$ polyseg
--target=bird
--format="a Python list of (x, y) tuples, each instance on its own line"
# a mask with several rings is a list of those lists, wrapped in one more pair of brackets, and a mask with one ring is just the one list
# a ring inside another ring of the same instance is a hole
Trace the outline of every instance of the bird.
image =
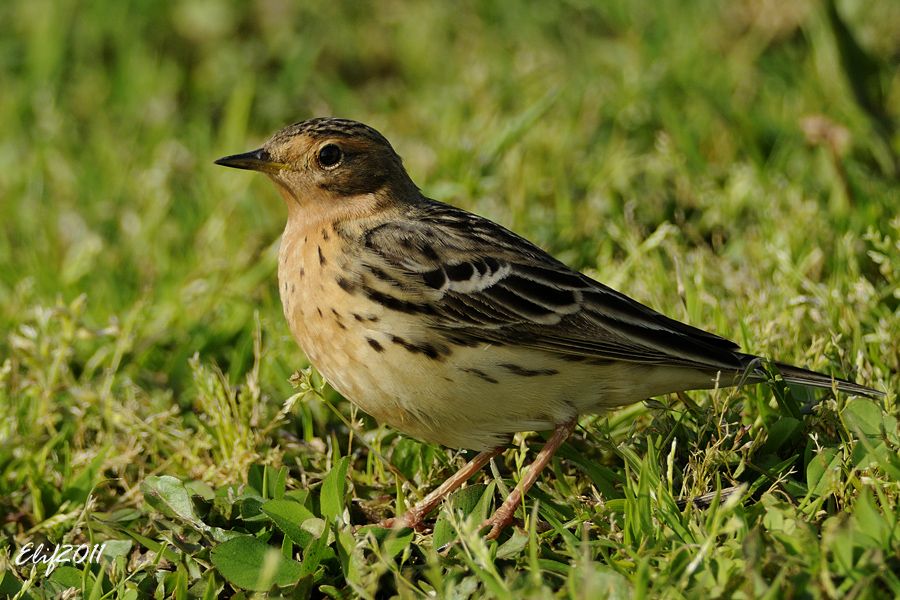
[(292, 124), (275, 133), (258, 149), (217, 159), (217, 165), (261, 172), (273, 181), (287, 208), (287, 221), (280, 243), (277, 271), (283, 312), (292, 333), (309, 360), (337, 392), (377, 420), (421, 441), (479, 452), (465, 466), (402, 515), (382, 521), (382, 526), (421, 529), (428, 513), (504, 450), (518, 432), (551, 431), (549, 438), (511, 493), (481, 527), (494, 540), (514, 521), (517, 507), (556, 451), (572, 433), (581, 415), (600, 413), (669, 393), (763, 382), (769, 378), (765, 365), (774, 366), (785, 382), (871, 397), (883, 393), (853, 382), (742, 352), (736, 342), (668, 317), (565, 265), (530, 241), (486, 218), (425, 196), (409, 176), (398, 153), (381, 133), (366, 124), (344, 118), (318, 117)]

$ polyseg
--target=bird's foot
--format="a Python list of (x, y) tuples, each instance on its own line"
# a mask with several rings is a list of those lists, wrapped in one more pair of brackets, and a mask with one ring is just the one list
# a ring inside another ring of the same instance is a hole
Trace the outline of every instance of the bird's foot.
[(417, 511), (411, 510), (400, 516), (384, 519), (376, 524), (377, 526), (388, 529), (399, 529), (410, 528), (418, 532), (422, 532), (426, 529), (424, 521), (424, 516)]
[(482, 523), (479, 529), (483, 529), (490, 528), (488, 532), (485, 536), (485, 540), (496, 540), (504, 529), (513, 523), (514, 519), (515, 507), (512, 507), (512, 510), (503, 510), (507, 508), (504, 504), (493, 515)]

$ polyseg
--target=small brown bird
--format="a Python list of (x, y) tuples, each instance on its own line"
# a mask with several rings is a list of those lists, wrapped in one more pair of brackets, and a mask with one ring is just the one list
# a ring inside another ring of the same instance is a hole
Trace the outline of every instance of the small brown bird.
[[(554, 430), (551, 436), (519, 484), (485, 525), (492, 539), (511, 522), (522, 497), (575, 426), (580, 415), (600, 412), (671, 392), (766, 380), (759, 357), (741, 352), (735, 343), (665, 316), (564, 265), (532, 243), (488, 219), (425, 197), (407, 174), (397, 153), (381, 133), (361, 123), (338, 118), (317, 118), (291, 125), (274, 134), (260, 149), (216, 160), (219, 165), (264, 172), (275, 183), (288, 208), (288, 219), (280, 247), (278, 271), (280, 294), (290, 329), (311, 362), (337, 391), (375, 418), (421, 440), (482, 452), (404, 515), (385, 524), (416, 527), (439, 502), (498, 454), (516, 431)], [(786, 364), (773, 363), (787, 382), (866, 395), (879, 394), (876, 390)]]

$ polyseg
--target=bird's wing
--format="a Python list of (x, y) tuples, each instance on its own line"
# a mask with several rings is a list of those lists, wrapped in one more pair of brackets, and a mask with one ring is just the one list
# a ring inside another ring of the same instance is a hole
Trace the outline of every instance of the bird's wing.
[(415, 214), (379, 225), (368, 232), (365, 239), (368, 257), (363, 264), (383, 282), (388, 282), (387, 291), (374, 292), (377, 300), (426, 315), (431, 326), (458, 343), (480, 343), (513, 344), (563, 355), (575, 360), (583, 358), (685, 366), (711, 370), (738, 370), (742, 365), (735, 343), (667, 317), (586, 276), (572, 270), (520, 236), (484, 218), (437, 202), (417, 207)]

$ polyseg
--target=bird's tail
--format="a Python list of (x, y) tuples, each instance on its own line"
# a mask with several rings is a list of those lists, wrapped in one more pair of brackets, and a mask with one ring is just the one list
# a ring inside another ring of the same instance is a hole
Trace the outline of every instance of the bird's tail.
[(885, 396), (883, 392), (861, 385), (851, 381), (834, 377), (785, 363), (772, 361), (768, 364), (774, 366), (787, 383), (796, 384), (827, 389), (836, 389), (846, 393), (876, 398)]

